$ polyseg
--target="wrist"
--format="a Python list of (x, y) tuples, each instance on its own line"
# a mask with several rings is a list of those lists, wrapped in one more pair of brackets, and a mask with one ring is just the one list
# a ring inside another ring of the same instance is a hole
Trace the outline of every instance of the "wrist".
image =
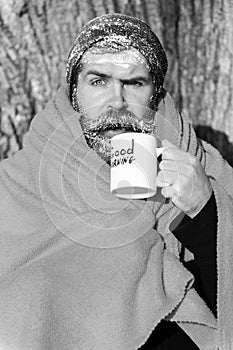
[(211, 190), (210, 188), (207, 195), (206, 193), (205, 199), (206, 200), (204, 200), (200, 203), (198, 203), (197, 207), (191, 210), (185, 212), (186, 215), (193, 219), (196, 215), (197, 216), (206, 205), (211, 197), (213, 192), (212, 188), (211, 186)]

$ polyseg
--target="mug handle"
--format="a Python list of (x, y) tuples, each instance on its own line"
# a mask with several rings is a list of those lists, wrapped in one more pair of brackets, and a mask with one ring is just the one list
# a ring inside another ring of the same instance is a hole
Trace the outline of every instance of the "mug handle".
[[(157, 152), (157, 157), (158, 157), (163, 153), (166, 148), (165, 147), (161, 147), (156, 149), (157, 150), (156, 154)], [(160, 180), (158, 186), (161, 187), (166, 187), (170, 185), (170, 184), (166, 182), (162, 182)]]
[(157, 157), (158, 157), (163, 153), (166, 148), (164, 147), (159, 147), (155, 150), (157, 150)]

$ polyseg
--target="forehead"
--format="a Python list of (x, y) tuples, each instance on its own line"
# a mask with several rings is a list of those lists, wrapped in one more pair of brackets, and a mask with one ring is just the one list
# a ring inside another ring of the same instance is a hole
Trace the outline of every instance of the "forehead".
[(149, 76), (149, 69), (148, 64), (144, 56), (135, 49), (131, 48), (129, 49), (111, 53), (102, 51), (95, 49), (90, 50), (85, 53), (81, 61), (83, 65), (83, 69), (82, 70), (84, 74), (88, 72), (91, 68), (100, 69), (104, 69), (108, 71), (108, 73), (113, 70), (118, 71), (122, 71), (122, 73), (137, 74), (139, 73), (145, 76)]

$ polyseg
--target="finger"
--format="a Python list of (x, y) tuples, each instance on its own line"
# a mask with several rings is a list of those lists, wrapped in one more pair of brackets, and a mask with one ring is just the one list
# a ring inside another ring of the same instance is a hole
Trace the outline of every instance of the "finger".
[(166, 186), (168, 187), (163, 187), (161, 190), (161, 192), (162, 196), (166, 198), (170, 198), (172, 199), (174, 195), (175, 194), (173, 189), (172, 186)]
[(179, 166), (179, 164), (176, 164), (178, 163), (172, 160), (162, 160), (159, 164), (159, 168), (160, 170), (177, 171)]
[(162, 156), (162, 160), (168, 160), (179, 161), (186, 162), (190, 163), (190, 159), (191, 155), (188, 153), (182, 150), (172, 147), (174, 148), (167, 148), (163, 151)]
[(159, 182), (161, 183), (165, 183), (174, 184), (176, 181), (178, 177), (178, 176), (177, 172), (171, 171), (159, 171), (157, 177)]

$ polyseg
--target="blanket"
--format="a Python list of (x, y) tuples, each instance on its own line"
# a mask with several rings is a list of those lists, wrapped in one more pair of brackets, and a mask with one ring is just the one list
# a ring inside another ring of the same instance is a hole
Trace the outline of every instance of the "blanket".
[(0, 347), (4, 350), (48, 349), (53, 350), (87, 350), (92, 349), (135, 350), (144, 344), (157, 324), (163, 319), (176, 322), (182, 327), (201, 349), (214, 349), (229, 350), (233, 344), (231, 327), (233, 323), (232, 300), (233, 283), (231, 270), (233, 238), (231, 234), (233, 206), (232, 170), (215, 149), (197, 139), (190, 123), (178, 114), (169, 95), (161, 101), (158, 116), (158, 137), (168, 139), (179, 147), (196, 155), (202, 163), (214, 189), (218, 212), (218, 321), (192, 286), (194, 278), (179, 260), (179, 244), (171, 233), (170, 225), (181, 212), (170, 203), (166, 204), (155, 200), (122, 200), (109, 192), (110, 168), (86, 143), (79, 122), (79, 114), (73, 110), (67, 97), (66, 90), (63, 86), (44, 109), (33, 119), (29, 131), (25, 137), (23, 150), (0, 164), (0, 238), (1, 242), (0, 265)]

